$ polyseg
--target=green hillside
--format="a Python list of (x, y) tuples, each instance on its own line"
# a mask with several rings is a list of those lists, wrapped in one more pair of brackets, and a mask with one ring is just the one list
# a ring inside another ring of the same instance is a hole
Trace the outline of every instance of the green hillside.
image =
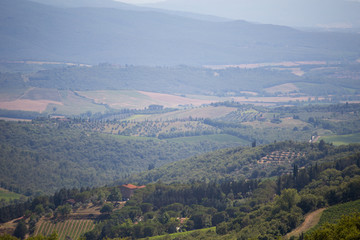
[(325, 136), (320, 139), (322, 139), (327, 142), (331, 143), (335, 145), (340, 145), (356, 143), (360, 143), (360, 134), (348, 134), (346, 135), (341, 135), (329, 136)]
[(319, 222), (317, 226), (313, 229), (311, 231), (315, 230), (322, 227), (323, 226), (328, 223), (333, 224), (338, 222), (343, 216), (350, 215), (356, 213), (360, 213), (360, 200), (356, 200), (356, 201), (349, 202), (336, 205), (329, 208), (325, 210), (322, 214)]
[(5, 205), (9, 203), (10, 201), (19, 199), (24, 198), (24, 196), (20, 194), (18, 194), (2, 188), (0, 188), (0, 203), (1, 205)]
[(217, 150), (217, 151), (175, 162), (140, 174), (129, 178), (129, 181), (136, 182), (142, 184), (160, 181), (168, 183), (180, 182), (203, 181), (207, 182), (212, 181), (216, 181), (250, 179), (279, 176), (283, 174), (292, 173), (294, 164), (300, 167), (304, 167), (319, 161), (325, 161), (334, 160), (344, 155), (360, 151), (359, 145), (337, 147), (337, 148), (327, 145), (322, 142), (318, 144), (298, 143), (289, 141), (260, 146), (252, 148), (244, 147)]
[(42, 120), (33, 122), (10, 122), (0, 121), (0, 128), (2, 133), (0, 137), (0, 182), (2, 187), (30, 195), (38, 191), (51, 193), (63, 187), (74, 187), (101, 186), (126, 177), (133, 173), (147, 170), (149, 166), (156, 167), (191, 156), (220, 148), (228, 145), (228, 142), (205, 141), (188, 143), (184, 142), (171, 142), (148, 138), (119, 137), (112, 135), (87, 131), (75, 128), (69, 122), (60, 120)]
[[(195, 165), (188, 165), (187, 172), (195, 172), (208, 162), (207, 168), (212, 175), (205, 179), (203, 172), (199, 174), (199, 179), (192, 179), (184, 174), (182, 183), (166, 183), (161, 180), (136, 190), (132, 197), (124, 206), (118, 202), (121, 198), (121, 192), (118, 185), (100, 188), (62, 189), (51, 196), (37, 196), (32, 201), (10, 205), (0, 209), (1, 221), (5, 222), (26, 214), (27, 221), (18, 224), (24, 224), (35, 231), (33, 227), (44, 215), (52, 218), (56, 225), (48, 223), (39, 225), (38, 231), (49, 233), (51, 229), (58, 227), (60, 237), (70, 234), (69, 231), (78, 232), (85, 226), (70, 228), (72, 212), (82, 211), (91, 202), (102, 214), (90, 215), (96, 222), (91, 231), (84, 233), (85, 239), (122, 238), (131, 238), (136, 239), (187, 231), (190, 233), (173, 235), (182, 239), (223, 239), (244, 238), (275, 239), (286, 235), (302, 223), (306, 214), (324, 207), (337, 205), (330, 214), (338, 215), (343, 209), (358, 208), (356, 200), (360, 200), (360, 149), (358, 145), (335, 147), (322, 141), (316, 144), (284, 142), (256, 147), (226, 149), (192, 159)], [(226, 178), (220, 178), (214, 174), (218, 165), (232, 163), (236, 159), (250, 159), (254, 156), (261, 157), (263, 152), (275, 156), (274, 151), (283, 151), (288, 150), (306, 151), (305, 155), (292, 162), (293, 166), (289, 173), (269, 178), (262, 176), (241, 179), (225, 175)], [(216, 162), (209, 156), (217, 156)], [(346, 206), (336, 204), (349, 202)], [(69, 205), (69, 199), (73, 201), (74, 205)], [(219, 158), (223, 154), (223, 161)], [(200, 229), (203, 231), (191, 231)]]

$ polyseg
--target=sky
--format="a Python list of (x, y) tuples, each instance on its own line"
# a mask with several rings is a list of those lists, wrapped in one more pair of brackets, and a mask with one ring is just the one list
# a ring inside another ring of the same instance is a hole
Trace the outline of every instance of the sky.
[(166, 0), (115, 0), (118, 1), (131, 4), (142, 4), (153, 3), (165, 1)]
[(360, 0), (115, 0), (127, 3), (140, 5), (171, 10), (183, 11), (217, 16), (229, 19), (233, 19), (244, 20), (252, 22), (264, 23), (297, 27), (311, 27), (334, 28), (343, 28), (360, 27)]

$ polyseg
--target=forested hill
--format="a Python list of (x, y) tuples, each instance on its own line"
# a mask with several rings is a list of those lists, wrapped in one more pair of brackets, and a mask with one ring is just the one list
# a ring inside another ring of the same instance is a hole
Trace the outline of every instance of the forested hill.
[(203, 181), (205, 182), (230, 180), (251, 179), (279, 176), (293, 171), (295, 166), (299, 168), (320, 162), (332, 161), (347, 154), (360, 152), (360, 145), (352, 145), (335, 147), (322, 141), (318, 143), (299, 143), (288, 141), (253, 147), (241, 147), (217, 150), (217, 151), (175, 162), (130, 178), (129, 181), (137, 182), (143, 184), (159, 181), (170, 183), (173, 182), (184, 182)]
[(42, 61), (58, 61), (92, 63), (110, 62), (121, 64), (152, 65), (173, 65), (184, 64), (193, 65), (216, 64), (227, 64), (257, 62), (320, 60), (337, 60), (345, 58), (356, 59), (358, 55), (360, 38), (358, 34), (304, 32), (286, 27), (260, 24), (254, 24), (243, 21), (219, 22), (202, 21), (189, 18), (150, 11), (138, 11), (108, 8), (61, 8), (32, 2), (25, 0), (1, 0), (0, 5), (0, 52), (1, 60), (21, 60), (28, 59)]
[(176, 143), (151, 139), (145, 140), (122, 137), (78, 130), (70, 127), (67, 121), (45, 120), (32, 123), (10, 122), (0, 121), (0, 181), (1, 187), (22, 193), (30, 194), (38, 192), (52, 193), (63, 187), (76, 187), (99, 186), (111, 183), (122, 178), (127, 177), (132, 173), (147, 170), (149, 166), (159, 166), (163, 164), (182, 159), (201, 153), (214, 150), (225, 146), (212, 142), (187, 144), (183, 143)]
[[(121, 209), (117, 207), (121, 198), (119, 186), (105, 187), (94, 189), (87, 188), (77, 189), (62, 189), (51, 196), (37, 196), (31, 201), (7, 206), (0, 208), (0, 222), (24, 216), (18, 225), (28, 226), (31, 234), (36, 234), (36, 223), (42, 220), (55, 222), (70, 219), (85, 207), (90, 206), (100, 209), (101, 215), (93, 216), (96, 225), (93, 230), (84, 234), (85, 240), (94, 240), (127, 238), (136, 239), (162, 235), (159, 239), (170, 239), (168, 234), (179, 232), (176, 236), (180, 239), (279, 239), (300, 225), (303, 221), (306, 214), (317, 209), (360, 199), (360, 161), (359, 146), (352, 146), (336, 148), (321, 142), (311, 147), (308, 159), (321, 160), (316, 163), (299, 169), (296, 164), (291, 173), (272, 178), (237, 180), (229, 179), (219, 182), (200, 182), (169, 184), (158, 182), (137, 190)], [(360, 219), (352, 219), (350, 224), (342, 225), (346, 230), (343, 236), (350, 235), (355, 239), (359, 238), (360, 234), (357, 228)], [(268, 150), (272, 150), (276, 145), (279, 151), (281, 147), (302, 150), (301, 145), (286, 143), (267, 145)], [(311, 233), (304, 239), (320, 239)], [(77, 202), (72, 206), (67, 203), (69, 198)], [(201, 231), (187, 232), (197, 229), (205, 229)], [(6, 237), (0, 237), (1, 240), (11, 239)], [(352, 231), (350, 227), (355, 227), (356, 231)], [(59, 236), (63, 235), (60, 229)]]

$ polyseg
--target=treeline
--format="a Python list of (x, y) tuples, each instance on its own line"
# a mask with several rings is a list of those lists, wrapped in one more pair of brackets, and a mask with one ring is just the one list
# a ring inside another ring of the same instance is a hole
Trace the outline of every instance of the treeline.
[(24, 111), (10, 110), (0, 109), (0, 117), (10, 118), (21, 119), (26, 119), (30, 120), (42, 117), (46, 117), (46, 115), (36, 112)]
[(97, 113), (93, 115), (90, 115), (88, 118), (93, 121), (94, 120), (120, 120), (125, 119), (137, 114), (151, 115), (152, 114), (162, 114), (175, 111), (179, 109), (173, 108), (165, 108), (164, 109), (162, 105), (149, 105), (149, 107), (142, 109), (130, 109), (112, 110), (105, 113)]
[(284, 113), (293, 113), (308, 112), (312, 113), (321, 112), (326, 112), (331, 113), (329, 112), (346, 113), (353, 112), (357, 113), (360, 112), (360, 104), (356, 103), (343, 103), (339, 104), (326, 104), (322, 105), (318, 104), (310, 104), (306, 106), (298, 107), (278, 107), (274, 108), (273, 112)]
[(192, 131), (178, 132), (166, 133), (162, 133), (158, 134), (158, 139), (168, 139), (172, 138), (187, 137), (195, 136), (210, 135), (218, 133), (216, 131), (208, 130), (204, 130), (202, 131)]
[[(217, 70), (185, 66), (167, 67), (125, 66), (117, 66), (103, 64), (91, 67), (69, 67), (39, 71), (30, 75), (28, 84), (34, 87), (80, 90), (94, 90), (135, 89), (145, 91), (168, 93), (203, 94), (213, 93), (220, 96), (228, 94), (230, 84), (231, 86), (231, 92), (250, 91), (259, 91), (260, 88), (268, 87), (270, 81), (275, 85), (299, 79), (300, 78), (288, 72), (282, 71), (276, 71), (259, 68), (260, 69), (248, 69), (232, 68)], [(234, 84), (234, 82), (238, 83), (238, 79), (247, 79), (240, 84)], [(216, 73), (220, 73), (216, 77)]]

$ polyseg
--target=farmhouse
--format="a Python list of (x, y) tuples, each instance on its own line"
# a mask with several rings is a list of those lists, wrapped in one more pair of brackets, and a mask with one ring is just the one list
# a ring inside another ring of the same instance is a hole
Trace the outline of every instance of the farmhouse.
[(126, 200), (130, 199), (133, 194), (134, 194), (135, 190), (143, 188), (145, 188), (144, 184), (143, 186), (137, 186), (130, 184), (125, 184), (121, 186), (120, 187), (120, 188), (123, 199), (127, 199)]

